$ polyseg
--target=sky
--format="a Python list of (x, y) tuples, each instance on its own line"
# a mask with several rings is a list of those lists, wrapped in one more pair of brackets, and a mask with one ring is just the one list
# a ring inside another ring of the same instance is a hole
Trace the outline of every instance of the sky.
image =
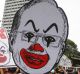
[[(56, 0), (56, 1), (59, 7), (61, 7), (65, 12), (66, 14), (68, 19), (68, 23), (69, 23), (69, 36), (68, 37), (71, 40), (76, 43), (75, 44), (77, 44), (77, 47), (78, 47), (78, 51), (80, 51), (80, 0)], [(3, 17), (3, 12), (4, 12), (4, 5), (5, 5), (5, 0), (1, 0), (1, 2), (0, 2), (0, 20), (2, 20), (2, 17)], [(0, 24), (1, 24), (1, 23)], [(0, 25), (1, 26), (1, 25)]]

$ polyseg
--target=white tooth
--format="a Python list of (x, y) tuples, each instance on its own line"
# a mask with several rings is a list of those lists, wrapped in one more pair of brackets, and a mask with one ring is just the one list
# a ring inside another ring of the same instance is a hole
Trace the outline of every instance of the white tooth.
[(47, 53), (46, 51), (42, 52), (33, 50), (28, 50), (30, 49), (26, 50), (31, 53), (33, 53), (43, 55)]

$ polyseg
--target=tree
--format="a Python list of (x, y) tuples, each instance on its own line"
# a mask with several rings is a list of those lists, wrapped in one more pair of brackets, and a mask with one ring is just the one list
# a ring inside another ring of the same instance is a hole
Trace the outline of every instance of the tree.
[[(65, 53), (64, 51), (64, 53), (68, 58), (72, 60), (72, 63), (76, 64), (74, 65), (78, 64), (77, 60), (78, 61), (80, 61), (80, 53), (77, 48), (77, 46), (74, 42), (69, 39), (66, 41)], [(80, 63), (79, 63), (79, 64), (80, 64)]]
[(69, 39), (66, 41), (66, 45), (64, 54), (69, 58), (72, 56), (75, 56), (73, 55), (77, 52), (78, 48), (77, 50), (77, 45), (72, 41)]

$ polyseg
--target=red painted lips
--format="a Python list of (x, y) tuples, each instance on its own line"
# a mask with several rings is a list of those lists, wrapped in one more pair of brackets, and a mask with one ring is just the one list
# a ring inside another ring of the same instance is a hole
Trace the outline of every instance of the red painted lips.
[[(49, 57), (48, 54), (40, 55), (39, 54), (31, 53), (30, 52), (26, 51), (26, 49), (23, 48), (23, 49), (21, 49), (20, 53), (22, 59), (27, 66), (29, 66), (30, 68), (38, 69), (44, 67), (47, 63), (49, 59)], [(40, 48), (40, 50), (42, 49)], [(35, 49), (36, 49), (36, 46)], [(30, 47), (31, 48), (31, 46)], [(37, 46), (39, 48), (39, 47)], [(33, 49), (34, 50), (34, 49)], [(39, 50), (38, 50), (39, 51)], [(34, 52), (35, 52), (35, 51)]]
[(6, 62), (7, 58), (6, 56), (2, 56), (4, 55), (0, 53), (0, 63), (2, 63)]

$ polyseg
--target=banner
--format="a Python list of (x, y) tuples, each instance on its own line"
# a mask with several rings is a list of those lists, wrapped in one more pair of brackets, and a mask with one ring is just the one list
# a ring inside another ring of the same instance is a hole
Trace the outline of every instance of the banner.
[(11, 55), (11, 53), (9, 52), (9, 48), (8, 37), (8, 33), (7, 32), (4, 28), (0, 28), (0, 67), (9, 65), (13, 65), (13, 63), (11, 63), (10, 62), (11, 59), (11, 62), (13, 62)]

